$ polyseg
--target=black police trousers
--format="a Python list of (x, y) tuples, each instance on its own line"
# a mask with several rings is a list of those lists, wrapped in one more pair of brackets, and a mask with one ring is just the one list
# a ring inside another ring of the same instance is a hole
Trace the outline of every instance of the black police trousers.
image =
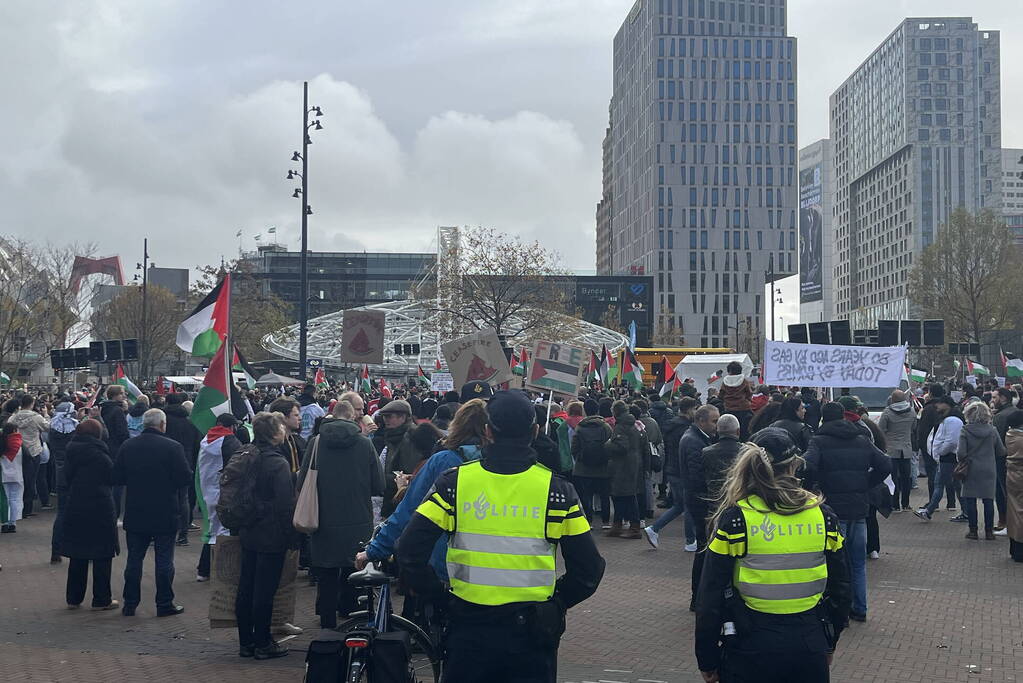
[(726, 654), (720, 672), (721, 683), (829, 683), (829, 669), (825, 654), (798, 653), (794, 652), (768, 653), (732, 652)]
[(557, 647), (540, 647), (528, 621), (517, 621), (500, 623), (458, 622), (453, 620), (449, 627), (445, 643), (447, 656), (442, 677), (442, 683), (555, 683), (557, 666)]

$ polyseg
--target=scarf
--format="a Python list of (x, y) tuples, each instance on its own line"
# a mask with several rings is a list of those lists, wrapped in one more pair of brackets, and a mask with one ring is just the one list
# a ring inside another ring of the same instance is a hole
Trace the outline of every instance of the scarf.
[(53, 416), (50, 422), (50, 428), (58, 433), (67, 434), (72, 432), (76, 429), (78, 422), (74, 417), (74, 406), (69, 402), (62, 402), (56, 407), (56, 411)]
[(21, 449), (22, 445), (22, 434), (15, 432), (8, 435), (6, 441), (3, 456), (7, 458), (10, 462), (14, 461)]

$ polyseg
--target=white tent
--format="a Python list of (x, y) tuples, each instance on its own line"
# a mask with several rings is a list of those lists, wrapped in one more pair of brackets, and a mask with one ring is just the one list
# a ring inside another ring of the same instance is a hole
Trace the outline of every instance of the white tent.
[(754, 366), (748, 354), (722, 354), (700, 355), (690, 354), (681, 360), (675, 368), (676, 374), (682, 379), (691, 378), (695, 380), (695, 386), (701, 395), (701, 399), (705, 399), (708, 386), (720, 389), (721, 385), (720, 377), (713, 382), (708, 381), (716, 374), (722, 376), (726, 375), (726, 367), (730, 362), (737, 361), (743, 366), (743, 376), (748, 377), (752, 371)]

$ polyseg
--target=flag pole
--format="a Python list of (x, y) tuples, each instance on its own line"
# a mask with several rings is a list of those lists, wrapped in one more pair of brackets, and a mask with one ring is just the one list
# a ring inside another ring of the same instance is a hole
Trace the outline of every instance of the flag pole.
[(230, 273), (225, 273), (224, 278), (224, 283), (226, 291), (227, 311), (227, 321), (226, 321), (224, 345), (224, 368), (225, 375), (228, 406), (228, 411), (232, 413), (232, 393), (231, 389), (233, 385), (232, 365), (233, 365), (234, 350), (231, 339), (231, 280)]
[(553, 400), (553, 395), (554, 391), (552, 387), (550, 392), (547, 409), (547, 413), (545, 425), (545, 435), (549, 433), (549, 427), (551, 412), (551, 407)]

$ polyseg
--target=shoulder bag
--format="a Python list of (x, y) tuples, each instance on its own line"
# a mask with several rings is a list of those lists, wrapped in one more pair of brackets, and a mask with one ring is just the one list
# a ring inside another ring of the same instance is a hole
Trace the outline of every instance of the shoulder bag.
[(311, 451), (309, 462), (309, 466), (298, 497), (293, 518), (293, 525), (297, 532), (304, 534), (313, 534), (318, 530), (319, 520), (319, 509), (316, 461), (318, 453), (318, 447), (319, 435), (311, 441), (309, 447)]

